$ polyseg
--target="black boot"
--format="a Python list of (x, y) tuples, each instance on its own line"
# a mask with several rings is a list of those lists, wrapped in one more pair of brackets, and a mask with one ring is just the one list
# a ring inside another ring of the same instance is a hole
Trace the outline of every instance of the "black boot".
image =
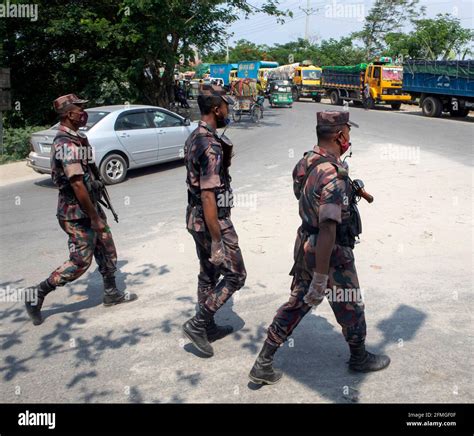
[(271, 345), (265, 341), (263, 347), (254, 364), (249, 374), (249, 377), (252, 382), (256, 384), (276, 384), (282, 377), (282, 371), (278, 369), (274, 369), (272, 365), (274, 355), (279, 347)]
[(195, 316), (187, 321), (183, 326), (183, 333), (190, 339), (197, 349), (205, 355), (209, 357), (214, 355), (213, 349), (209, 342), (207, 335), (206, 329), (214, 314), (204, 306), (200, 306), (198, 311)]
[(349, 362), (349, 369), (359, 372), (368, 372), (381, 370), (387, 367), (390, 363), (390, 358), (385, 355), (376, 355), (366, 351), (364, 343), (357, 345), (350, 345), (351, 356)]
[(104, 290), (103, 305), (107, 307), (136, 300), (139, 297), (135, 294), (126, 293), (118, 290), (116, 286), (115, 277), (113, 276), (103, 276)]
[(221, 339), (230, 334), (234, 331), (233, 327), (229, 325), (221, 326), (217, 325), (213, 315), (209, 323), (206, 327), (206, 331), (209, 342), (213, 342), (217, 340)]
[[(47, 279), (36, 286), (28, 289), (30, 295), (26, 294), (25, 306), (28, 314), (32, 320), (34, 325), (39, 325), (44, 321), (41, 314), (41, 310), (44, 300), (45, 296), (52, 291), (56, 289), (56, 287), (50, 284)], [(31, 295), (32, 292), (36, 295)]]

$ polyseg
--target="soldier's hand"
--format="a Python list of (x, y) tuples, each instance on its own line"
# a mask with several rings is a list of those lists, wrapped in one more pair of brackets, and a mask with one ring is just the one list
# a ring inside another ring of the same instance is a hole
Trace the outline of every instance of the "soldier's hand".
[(303, 299), (305, 303), (311, 306), (316, 306), (320, 304), (324, 298), (327, 287), (328, 275), (322, 274), (315, 272), (314, 274), (307, 293), (306, 294)]
[(223, 264), (225, 261), (225, 248), (222, 240), (218, 241), (213, 240), (211, 244), (211, 258), (208, 260), (212, 263), (217, 266)]
[(91, 227), (95, 232), (102, 233), (107, 230), (107, 226), (108, 227), (104, 221), (99, 217), (95, 219), (92, 219), (91, 222)]

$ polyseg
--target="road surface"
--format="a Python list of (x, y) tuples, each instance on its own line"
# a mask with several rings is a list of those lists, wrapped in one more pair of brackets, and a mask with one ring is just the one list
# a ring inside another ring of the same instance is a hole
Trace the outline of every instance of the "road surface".
[[(110, 220), (119, 255), (118, 285), (139, 294), (139, 301), (111, 308), (101, 306), (101, 278), (95, 264), (83, 277), (47, 296), (44, 308), (45, 322), (37, 328), (29, 322), (20, 302), (0, 301), (0, 402), (349, 402), (472, 402), (473, 309), (472, 294), (472, 153), (473, 119), (428, 119), (413, 107), (400, 113), (385, 109), (371, 111), (350, 107), (351, 117), (361, 128), (352, 130), (353, 155), (349, 160), (352, 176), (362, 179), (375, 200), (371, 205), (361, 203), (363, 234), (354, 252), (366, 304), (369, 350), (388, 353), (393, 361), (387, 370), (365, 376), (347, 372), (348, 350), (327, 301), (306, 317), (277, 355), (275, 364), (283, 370), (286, 377), (279, 384), (256, 389), (246, 378), (265, 337), (265, 331), (279, 305), (288, 299), (294, 237), (299, 223), (296, 200), (293, 195), (291, 173), (299, 157), (315, 143), (316, 110), (334, 109), (330, 105), (301, 101), (291, 108), (268, 108), (260, 126), (246, 121), (232, 126), (226, 134), (235, 142), (235, 156), (231, 169), (237, 205), (232, 212), (248, 272), (247, 283), (217, 315), (217, 321), (233, 324), (236, 333), (214, 344), (215, 357), (204, 360), (181, 334), (181, 325), (194, 313), (198, 267), (194, 244), (183, 225), (186, 200), (185, 173), (182, 161), (131, 172), (126, 182), (108, 189), (121, 219), (119, 225)], [(13, 289), (38, 283), (67, 258), (67, 239), (55, 220), (57, 193), (47, 175), (0, 187), (1, 226), (0, 231), (0, 287)]]

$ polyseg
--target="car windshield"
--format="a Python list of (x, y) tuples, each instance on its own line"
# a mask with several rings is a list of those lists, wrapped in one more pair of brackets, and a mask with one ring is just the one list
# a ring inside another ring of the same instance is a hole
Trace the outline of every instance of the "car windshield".
[(321, 71), (317, 70), (303, 70), (303, 78), (312, 80), (316, 80), (320, 79), (321, 75)]
[(402, 81), (403, 77), (403, 70), (400, 68), (382, 68), (382, 76), (383, 80), (394, 81)]

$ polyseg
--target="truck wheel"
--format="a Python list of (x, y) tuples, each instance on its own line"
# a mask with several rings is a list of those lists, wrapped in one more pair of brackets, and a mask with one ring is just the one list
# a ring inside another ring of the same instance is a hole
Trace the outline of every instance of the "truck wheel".
[(366, 109), (374, 109), (375, 105), (375, 102), (373, 98), (371, 97), (369, 97), (363, 101), (363, 104)]
[(108, 154), (103, 160), (100, 165), (100, 174), (102, 178), (107, 185), (116, 184), (120, 183), (124, 181), (127, 173), (127, 163), (123, 156), (116, 154)]
[(391, 103), (391, 108), (394, 110), (400, 110), (401, 106), (401, 103)]
[(441, 103), (438, 98), (430, 96), (424, 99), (422, 105), (422, 111), (424, 115), (424, 116), (431, 117), (438, 117), (441, 115), (442, 111), (442, 107)]
[(318, 103), (321, 101), (321, 97), (322, 96), (318, 95), (314, 97), (313, 96), (313, 100)]
[(451, 116), (456, 117), (464, 117), (468, 116), (469, 112), (469, 109), (465, 108), (464, 109), (452, 110), (450, 112)]
[(333, 90), (330, 94), (330, 96), (331, 104), (336, 105), (341, 105), (342, 103), (341, 98), (340, 100), (339, 94), (337, 90)]
[(363, 103), (362, 102), (357, 100), (353, 100), (353, 105), (356, 107), (362, 107), (363, 105)]

